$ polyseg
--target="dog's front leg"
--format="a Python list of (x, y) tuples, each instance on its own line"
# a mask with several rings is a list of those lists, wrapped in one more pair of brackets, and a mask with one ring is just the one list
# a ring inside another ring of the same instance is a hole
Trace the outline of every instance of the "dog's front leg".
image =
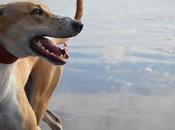
[[(27, 81), (29, 82), (33, 82), (29, 84), (32, 86), (25, 86), (32, 88), (31, 92), (30, 101), (32, 107), (36, 115), (37, 119), (37, 121), (38, 125), (39, 125), (44, 116), (46, 111), (47, 111), (48, 105), (48, 103), (53, 93), (53, 92), (57, 86), (59, 80), (60, 80), (63, 69), (63, 66), (54, 66), (48, 62), (44, 60), (40, 59), (39, 59), (33, 70), (31, 74), (31, 81)], [(50, 114), (49, 115), (51, 118)]]

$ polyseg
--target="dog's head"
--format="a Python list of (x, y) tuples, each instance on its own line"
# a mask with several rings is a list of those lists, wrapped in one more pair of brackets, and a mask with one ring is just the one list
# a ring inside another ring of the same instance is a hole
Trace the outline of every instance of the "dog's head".
[(55, 45), (54, 41), (53, 41), (46, 37), (61, 38), (67, 38), (75, 36), (80, 33), (83, 27), (83, 25), (79, 22), (72, 19), (68, 17), (63, 17), (52, 14), (44, 5), (36, 3), (28, 2), (16, 2), (0, 6), (0, 42), (10, 53), (19, 58), (33, 55), (34, 56), (39, 56), (43, 57), (56, 64), (64, 64), (67, 58), (67, 56), (66, 49), (62, 49)]

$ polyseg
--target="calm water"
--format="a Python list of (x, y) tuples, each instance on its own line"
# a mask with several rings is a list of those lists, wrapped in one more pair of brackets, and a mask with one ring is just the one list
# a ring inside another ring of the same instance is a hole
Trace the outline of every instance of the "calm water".
[[(83, 20), (85, 25), (83, 32), (78, 37), (74, 38), (70, 41), (70, 46), (71, 58), (65, 67), (65, 71), (60, 86), (55, 93), (50, 108), (62, 117), (65, 130), (151, 130), (174, 130), (175, 126), (174, 122), (175, 118), (175, 12), (175, 0), (169, 0), (102, 0), (85, 0), (85, 16)], [(55, 13), (72, 17), (75, 9), (75, 0), (68, 0), (64, 1), (60, 0), (42, 0), (46, 2)], [(44, 125), (44, 130), (48, 130)], [(0, 0), (3, 2), (6, 0)]]

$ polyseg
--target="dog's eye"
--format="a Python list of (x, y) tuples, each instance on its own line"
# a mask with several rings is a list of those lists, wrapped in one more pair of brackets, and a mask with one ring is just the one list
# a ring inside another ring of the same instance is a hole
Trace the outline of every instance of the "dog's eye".
[(32, 14), (37, 15), (43, 15), (43, 10), (41, 9), (34, 9), (32, 12)]

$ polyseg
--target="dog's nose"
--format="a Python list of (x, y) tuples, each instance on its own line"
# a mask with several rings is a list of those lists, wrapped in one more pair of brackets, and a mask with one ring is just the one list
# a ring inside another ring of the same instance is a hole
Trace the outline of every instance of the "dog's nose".
[(78, 32), (80, 32), (82, 30), (83, 26), (83, 24), (82, 23), (77, 21), (73, 21), (72, 24), (73, 29)]

